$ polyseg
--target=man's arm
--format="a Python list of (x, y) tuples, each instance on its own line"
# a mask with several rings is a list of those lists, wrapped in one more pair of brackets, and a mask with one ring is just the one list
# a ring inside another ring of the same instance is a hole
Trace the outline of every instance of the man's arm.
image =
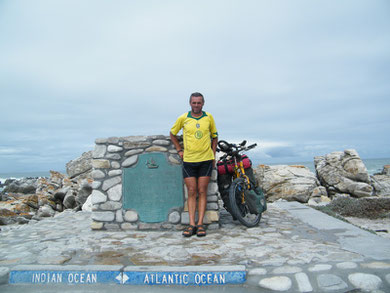
[(178, 153), (181, 158), (182, 160), (183, 158), (183, 156), (184, 152), (181, 147), (179, 142), (176, 136), (171, 133), (173, 132), (170, 132), (170, 138), (174, 145), (176, 150), (177, 150)]
[(214, 158), (215, 158), (213, 162), (213, 167), (215, 168), (216, 151), (218, 141), (218, 137), (214, 138), (212, 140), (212, 149), (214, 154)]

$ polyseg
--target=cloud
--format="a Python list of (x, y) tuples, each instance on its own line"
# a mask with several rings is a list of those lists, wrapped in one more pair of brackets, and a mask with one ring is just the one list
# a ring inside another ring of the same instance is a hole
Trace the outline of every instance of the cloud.
[(221, 139), (238, 142), (243, 139), (259, 143), (252, 155), (265, 160), (301, 160), (343, 148), (355, 148), (366, 157), (389, 156), (390, 120), (388, 116), (390, 85), (390, 65), (389, 4), (384, 1), (293, 1), (199, 1), (195, 3), (169, 0), (165, 1), (117, 1), (113, 3), (106, 1), (0, 1), (0, 91), (2, 111), (0, 121), (3, 152), (0, 151), (0, 169), (4, 171), (27, 168), (23, 162), (29, 162), (28, 168), (63, 168), (67, 161), (92, 148), (96, 137), (167, 134), (176, 118), (189, 109), (188, 97), (191, 92), (200, 91), (206, 96), (205, 110), (213, 113)]
[(0, 146), (0, 157), (4, 157), (11, 156), (24, 153), (28, 151), (28, 149), (27, 148), (17, 147), (6, 147)]

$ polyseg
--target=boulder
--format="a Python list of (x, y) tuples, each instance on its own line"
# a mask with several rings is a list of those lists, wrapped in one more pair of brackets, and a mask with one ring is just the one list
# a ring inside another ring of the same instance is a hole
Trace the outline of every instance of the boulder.
[(41, 207), (40, 208), (37, 213), (37, 216), (40, 217), (51, 217), (55, 215), (55, 211), (53, 209), (50, 205), (45, 205)]
[(16, 218), (18, 217), (18, 214), (8, 209), (2, 208), (0, 208), (0, 225), (5, 225), (12, 224), (16, 222)]
[(50, 170), (52, 171), (50, 171), (51, 177), (50, 175), (50, 180), (49, 180), (51, 185), (55, 187), (56, 189), (61, 187), (63, 185), (63, 181), (66, 177), (65, 175), (60, 173), (60, 172)]
[[(386, 165), (384, 166), (382, 172), (378, 175), (386, 175), (390, 176), (390, 165)], [(377, 175), (376, 173), (375, 175)]]
[(371, 177), (371, 183), (374, 189), (375, 196), (376, 195), (381, 197), (386, 196), (390, 196), (390, 165), (385, 165), (380, 173), (377, 173), (372, 176)]
[(364, 164), (355, 150), (350, 149), (343, 152), (333, 152), (324, 156), (318, 156), (314, 158), (314, 162), (317, 174), (322, 186), (326, 188), (329, 195), (332, 199), (336, 193), (344, 193), (349, 194), (354, 197), (363, 197), (372, 196), (374, 188), (371, 185), (370, 177)]
[(85, 202), (82, 207), (82, 211), (91, 212), (92, 210), (92, 196), (89, 196)]
[(69, 209), (80, 210), (92, 192), (92, 186), (93, 180), (90, 178), (82, 179), (82, 176), (88, 176), (88, 174), (80, 175), (72, 179), (63, 174), (54, 171), (50, 171), (50, 178), (38, 178), (33, 179), (29, 178), (18, 180), (7, 180), (7, 186), (11, 186), (13, 191), (21, 191), (34, 183), (34, 193), (26, 195), (19, 193), (9, 193), (2, 195), (6, 201), (1, 201), (0, 209), (5, 207), (10, 211), (16, 213), (16, 215), (6, 217), (6, 211), (0, 213), (0, 224), (24, 223), (32, 218), (38, 220), (47, 217), (53, 217), (57, 212), (61, 212), (65, 209)]
[(72, 209), (76, 207), (76, 196), (75, 196), (73, 191), (71, 190), (69, 190), (65, 196), (64, 199), (63, 204), (65, 208)]
[(72, 187), (69, 186), (61, 188), (56, 191), (55, 191), (54, 195), (54, 199), (59, 202), (62, 202), (64, 200), (65, 196), (71, 188)]
[(90, 152), (85, 152), (78, 158), (71, 161), (66, 164), (66, 171), (68, 175), (71, 179), (79, 176), (90, 177), (89, 175), (92, 171), (92, 165), (93, 151), (88, 151)]
[(75, 197), (78, 206), (82, 207), (83, 205), (86, 201), (89, 196), (92, 192), (92, 186), (93, 180), (91, 179), (83, 179), (80, 183), (76, 198)]
[(390, 175), (374, 175), (372, 176), (371, 177), (371, 182), (374, 189), (375, 195), (383, 197), (384, 196), (390, 196)]
[[(38, 179), (36, 178), (22, 178), (22, 179), (10, 181), (6, 186), (3, 191), (3, 193), (16, 193), (29, 194), (33, 194), (36, 192)], [(7, 179), (6, 184), (8, 181)]]
[(310, 169), (304, 166), (298, 166), (278, 165), (274, 166), (260, 165), (255, 170), (255, 175), (258, 182), (263, 189), (266, 195), (268, 201), (274, 201), (280, 199), (284, 199), (290, 201), (298, 201), (304, 203), (308, 202), (309, 199), (312, 194), (314, 189), (320, 185), (314, 173), (310, 171)]

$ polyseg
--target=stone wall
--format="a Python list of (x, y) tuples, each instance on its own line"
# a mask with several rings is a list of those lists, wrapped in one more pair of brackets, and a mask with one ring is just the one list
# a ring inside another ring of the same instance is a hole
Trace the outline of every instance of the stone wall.
[[(187, 190), (183, 184), (184, 206), (172, 210), (164, 222), (158, 223), (144, 223), (140, 221), (137, 212), (133, 210), (127, 210), (123, 208), (122, 184), (123, 180), (123, 169), (135, 166), (138, 160), (139, 155), (147, 153), (165, 153), (170, 164), (181, 165), (180, 159), (169, 137), (167, 136), (158, 135), (156, 136), (142, 136), (114, 137), (99, 139), (96, 138), (92, 164), (93, 190), (91, 197), (92, 209), (92, 221), (91, 228), (95, 230), (100, 230), (105, 229), (109, 230), (120, 229), (124, 230), (173, 229), (182, 229), (184, 225), (189, 224), (189, 219), (187, 201)], [(208, 229), (219, 228), (218, 193), (218, 187), (216, 182), (217, 176), (216, 170), (213, 170), (211, 181), (208, 187), (207, 206), (204, 223), (209, 225)]]

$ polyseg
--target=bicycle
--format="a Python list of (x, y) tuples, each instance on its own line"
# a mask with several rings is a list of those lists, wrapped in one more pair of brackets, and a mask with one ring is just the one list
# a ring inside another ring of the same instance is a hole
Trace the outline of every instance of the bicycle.
[[(254, 148), (258, 145), (256, 143), (246, 147), (246, 142), (245, 140), (238, 145), (219, 140), (217, 150), (225, 153), (219, 160), (217, 164), (218, 172), (218, 182), (220, 193), (227, 211), (232, 215), (234, 220), (237, 219), (244, 225), (248, 227), (253, 227), (259, 224), (261, 217), (261, 213), (266, 210), (266, 201), (261, 189), (256, 186), (256, 181), (254, 177), (250, 159), (245, 155), (240, 153)], [(261, 196), (253, 195), (253, 191), (257, 194), (261, 194)], [(261, 205), (262, 209), (260, 211), (257, 205)], [(253, 204), (257, 200), (257, 204)]]

